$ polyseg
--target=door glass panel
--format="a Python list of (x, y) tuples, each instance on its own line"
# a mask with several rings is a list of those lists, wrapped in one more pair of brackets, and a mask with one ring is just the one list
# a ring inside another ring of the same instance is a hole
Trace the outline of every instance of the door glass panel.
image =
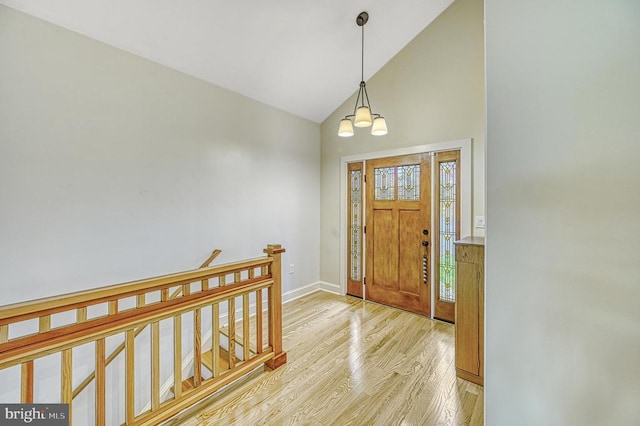
[(361, 278), (361, 264), (360, 260), (361, 254), (361, 243), (362, 237), (361, 232), (362, 228), (361, 223), (361, 204), (362, 200), (361, 187), (361, 170), (351, 171), (350, 182), (350, 198), (351, 206), (350, 210), (351, 214), (350, 223), (351, 240), (350, 253), (351, 262), (350, 278), (358, 282)]
[(420, 201), (420, 167), (417, 163), (416, 165), (410, 165), (400, 166), (397, 168), (398, 176), (398, 200), (413, 201)]
[(454, 247), (453, 242), (456, 235), (456, 199), (457, 186), (456, 177), (456, 161), (442, 162), (439, 168), (440, 185), (439, 192), (440, 196), (439, 215), (440, 220), (439, 233), (440, 251), (439, 290), (440, 300), (451, 302), (455, 302), (455, 285), (456, 281), (455, 258)]
[(386, 168), (375, 168), (374, 170), (375, 200), (379, 201), (390, 200), (395, 200), (395, 167), (388, 167)]

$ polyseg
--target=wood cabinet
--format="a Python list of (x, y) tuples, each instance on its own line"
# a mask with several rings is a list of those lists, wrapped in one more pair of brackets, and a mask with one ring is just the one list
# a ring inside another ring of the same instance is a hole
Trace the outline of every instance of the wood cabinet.
[(455, 242), (456, 274), (457, 272), (456, 289), (455, 320), (455, 359), (457, 376), (480, 385), (484, 383), (484, 237), (467, 237)]

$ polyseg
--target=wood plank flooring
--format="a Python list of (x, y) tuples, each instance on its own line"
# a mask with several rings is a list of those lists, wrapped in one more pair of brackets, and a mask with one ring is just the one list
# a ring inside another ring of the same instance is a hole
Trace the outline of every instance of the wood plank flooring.
[(211, 396), (167, 423), (167, 425), (299, 425), (483, 425), (483, 388), (455, 377), (454, 358), (454, 326), (431, 320), (414, 314), (349, 297), (338, 296), (323, 292), (317, 292), (283, 305), (283, 345), (289, 360), (281, 369), (253, 374), (232, 388)]

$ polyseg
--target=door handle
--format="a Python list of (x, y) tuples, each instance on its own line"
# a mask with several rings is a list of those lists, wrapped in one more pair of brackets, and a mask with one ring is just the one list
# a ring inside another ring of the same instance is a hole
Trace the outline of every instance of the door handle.
[(426, 284), (427, 284), (428, 280), (428, 260), (427, 255), (423, 255), (423, 283)]
[[(423, 283), (426, 284), (428, 283), (428, 258), (427, 254), (428, 250), (425, 250), (425, 254), (423, 256)], [(429, 242), (427, 240), (423, 240), (421, 244), (422, 246), (426, 248), (429, 246)], [(423, 229), (423, 233), (424, 235), (428, 235), (428, 231), (427, 229)]]

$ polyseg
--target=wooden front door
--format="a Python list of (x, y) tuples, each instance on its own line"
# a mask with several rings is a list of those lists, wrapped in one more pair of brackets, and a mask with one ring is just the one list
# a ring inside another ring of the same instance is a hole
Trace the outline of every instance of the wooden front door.
[(372, 160), (366, 162), (366, 281), (365, 285), (366, 299), (425, 315), (430, 315), (430, 278), (429, 261), (431, 213), (430, 198), (430, 160), (428, 154), (417, 154), (404, 156)]

